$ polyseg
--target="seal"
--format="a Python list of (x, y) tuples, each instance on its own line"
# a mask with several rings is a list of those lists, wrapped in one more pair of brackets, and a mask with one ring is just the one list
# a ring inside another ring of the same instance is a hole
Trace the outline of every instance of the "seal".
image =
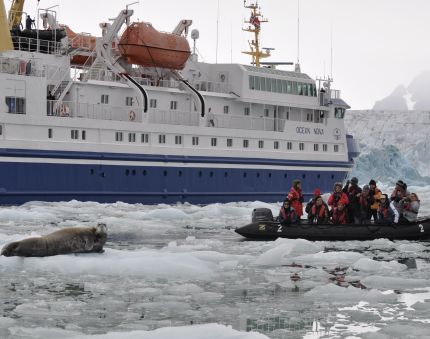
[(107, 236), (107, 228), (105, 223), (100, 223), (95, 227), (90, 227), (68, 228), (62, 229), (41, 237), (34, 237), (15, 242), (10, 243), (4, 246), (0, 254), (7, 257), (13, 256), (34, 257), (40, 257), (58, 255), (62, 254), (77, 253), (103, 252), (103, 247), (106, 242)]

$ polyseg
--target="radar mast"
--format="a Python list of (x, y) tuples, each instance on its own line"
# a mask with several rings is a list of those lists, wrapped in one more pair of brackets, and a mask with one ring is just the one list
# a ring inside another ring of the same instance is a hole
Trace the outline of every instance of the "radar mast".
[(244, 7), (251, 9), (251, 15), (249, 20), (244, 20), (245, 24), (249, 24), (247, 28), (243, 28), (243, 31), (254, 33), (254, 40), (248, 42), (250, 47), (250, 51), (243, 51), (244, 54), (251, 55), (252, 59), (252, 64), (256, 66), (256, 67), (260, 67), (261, 65), (260, 59), (270, 57), (270, 49), (265, 49), (265, 51), (262, 51), (260, 45), (259, 37), (261, 29), (261, 24), (269, 21), (263, 18), (258, 5), (258, 1), (249, 5), (247, 5), (247, 0), (244, 0)]

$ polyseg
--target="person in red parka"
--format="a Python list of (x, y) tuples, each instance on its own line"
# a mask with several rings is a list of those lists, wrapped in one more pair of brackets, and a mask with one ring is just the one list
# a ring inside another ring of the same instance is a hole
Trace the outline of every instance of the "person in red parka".
[(344, 207), (348, 205), (349, 204), (349, 200), (347, 194), (345, 194), (342, 190), (342, 183), (338, 182), (334, 184), (334, 191), (331, 195), (328, 200), (328, 204), (332, 209), (332, 211), (337, 207), (340, 202), (342, 203)]
[(301, 187), (301, 180), (297, 179), (293, 181), (293, 184), (287, 196), (287, 198), (291, 203), (291, 205), (294, 209), (296, 213), (298, 220), (300, 223), (300, 219), (303, 214), (303, 206), (302, 204), (304, 200)]
[(348, 222), (348, 216), (347, 211), (344, 204), (342, 202), (338, 202), (337, 207), (334, 208), (333, 211), (331, 220), (333, 224), (337, 225), (341, 225), (349, 223)]

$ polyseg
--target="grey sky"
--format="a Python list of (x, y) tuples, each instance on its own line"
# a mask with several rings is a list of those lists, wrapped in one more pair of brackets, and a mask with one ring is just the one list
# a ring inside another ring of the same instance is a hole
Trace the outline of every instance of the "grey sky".
[[(330, 73), (330, 36), (333, 31), (333, 65), (334, 87), (341, 90), (344, 98), (354, 109), (371, 108), (375, 101), (387, 95), (399, 84), (407, 84), (422, 71), (430, 70), (430, 46), (428, 37), (430, 30), (430, 0), (300, 0), (301, 25), (300, 60), (303, 71), (314, 77)], [(218, 0), (141, 0), (139, 5), (131, 6), (135, 11), (134, 20), (149, 21), (158, 29), (166, 31), (172, 30), (181, 18), (193, 19), (192, 29), (197, 28), (201, 32), (197, 46), (206, 62), (216, 62), (216, 33)], [(271, 21), (263, 25), (262, 46), (276, 48), (270, 61), (297, 61), (297, 0), (259, 0), (263, 14)], [(67, 24), (77, 32), (88, 32), (99, 35), (99, 23), (116, 16), (129, 1), (75, 0), (71, 1), (49, 0), (40, 0), (40, 9), (58, 4), (58, 18), (61, 23)], [(252, 35), (241, 31), (243, 19), (249, 17), (249, 11), (243, 8), (243, 0), (220, 0), (218, 62), (228, 62), (249, 63), (250, 59), (240, 51), (248, 48), (247, 39), (252, 39)], [(37, 12), (36, 0), (27, 1), (25, 10), (33, 14)], [(5, 4), (8, 10), (11, 1), (6, 0)]]

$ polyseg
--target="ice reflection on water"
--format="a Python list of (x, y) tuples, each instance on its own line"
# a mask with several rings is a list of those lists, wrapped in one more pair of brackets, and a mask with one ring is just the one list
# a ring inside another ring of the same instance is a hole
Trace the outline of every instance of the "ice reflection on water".
[[(28, 329), (35, 327), (64, 329), (64, 338), (69, 333), (97, 334), (112, 331), (150, 330), (162, 327), (217, 322), (244, 331), (254, 330), (273, 338), (333, 338), (350, 334), (371, 338), (375, 331), (388, 337), (396, 333), (412, 334), (419, 338), (429, 331), (430, 295), (429, 270), (430, 247), (428, 243), (390, 241), (317, 243), (327, 254), (334, 253), (331, 259), (316, 253), (314, 257), (304, 257), (296, 253), (298, 264), (273, 261), (267, 265), (256, 265), (254, 260), (274, 248), (275, 243), (246, 241), (233, 232), (233, 228), (248, 223), (252, 208), (263, 205), (257, 202), (253, 203), (219, 204), (203, 207), (191, 205), (153, 206), (69, 202), (62, 204), (33, 203), (22, 206), (0, 209), (0, 245), (25, 235), (48, 233), (56, 228), (86, 224), (92, 225), (101, 220), (109, 224), (109, 237), (104, 256), (115, 255), (117, 249), (132, 259), (138, 251), (152, 251), (173, 258), (181, 253), (190, 254), (215, 265), (215, 276), (207, 279), (202, 277), (169, 279), (162, 276), (154, 278), (147, 274), (119, 274), (128, 257), (103, 274), (97, 271), (97, 263), (102, 257), (78, 256), (79, 265), (72, 274), (62, 271), (61, 266), (69, 265), (70, 256), (49, 261), (34, 261), (35, 267), (27, 266), (28, 259), (18, 259), (12, 267), (8, 258), (0, 258), (0, 315), (0, 337), (29, 338)], [(357, 282), (364, 282), (373, 290), (361, 289)], [(376, 270), (373, 259), (384, 264)], [(397, 262), (405, 263), (409, 268), (400, 269)], [(268, 205), (275, 211), (278, 205)]]

